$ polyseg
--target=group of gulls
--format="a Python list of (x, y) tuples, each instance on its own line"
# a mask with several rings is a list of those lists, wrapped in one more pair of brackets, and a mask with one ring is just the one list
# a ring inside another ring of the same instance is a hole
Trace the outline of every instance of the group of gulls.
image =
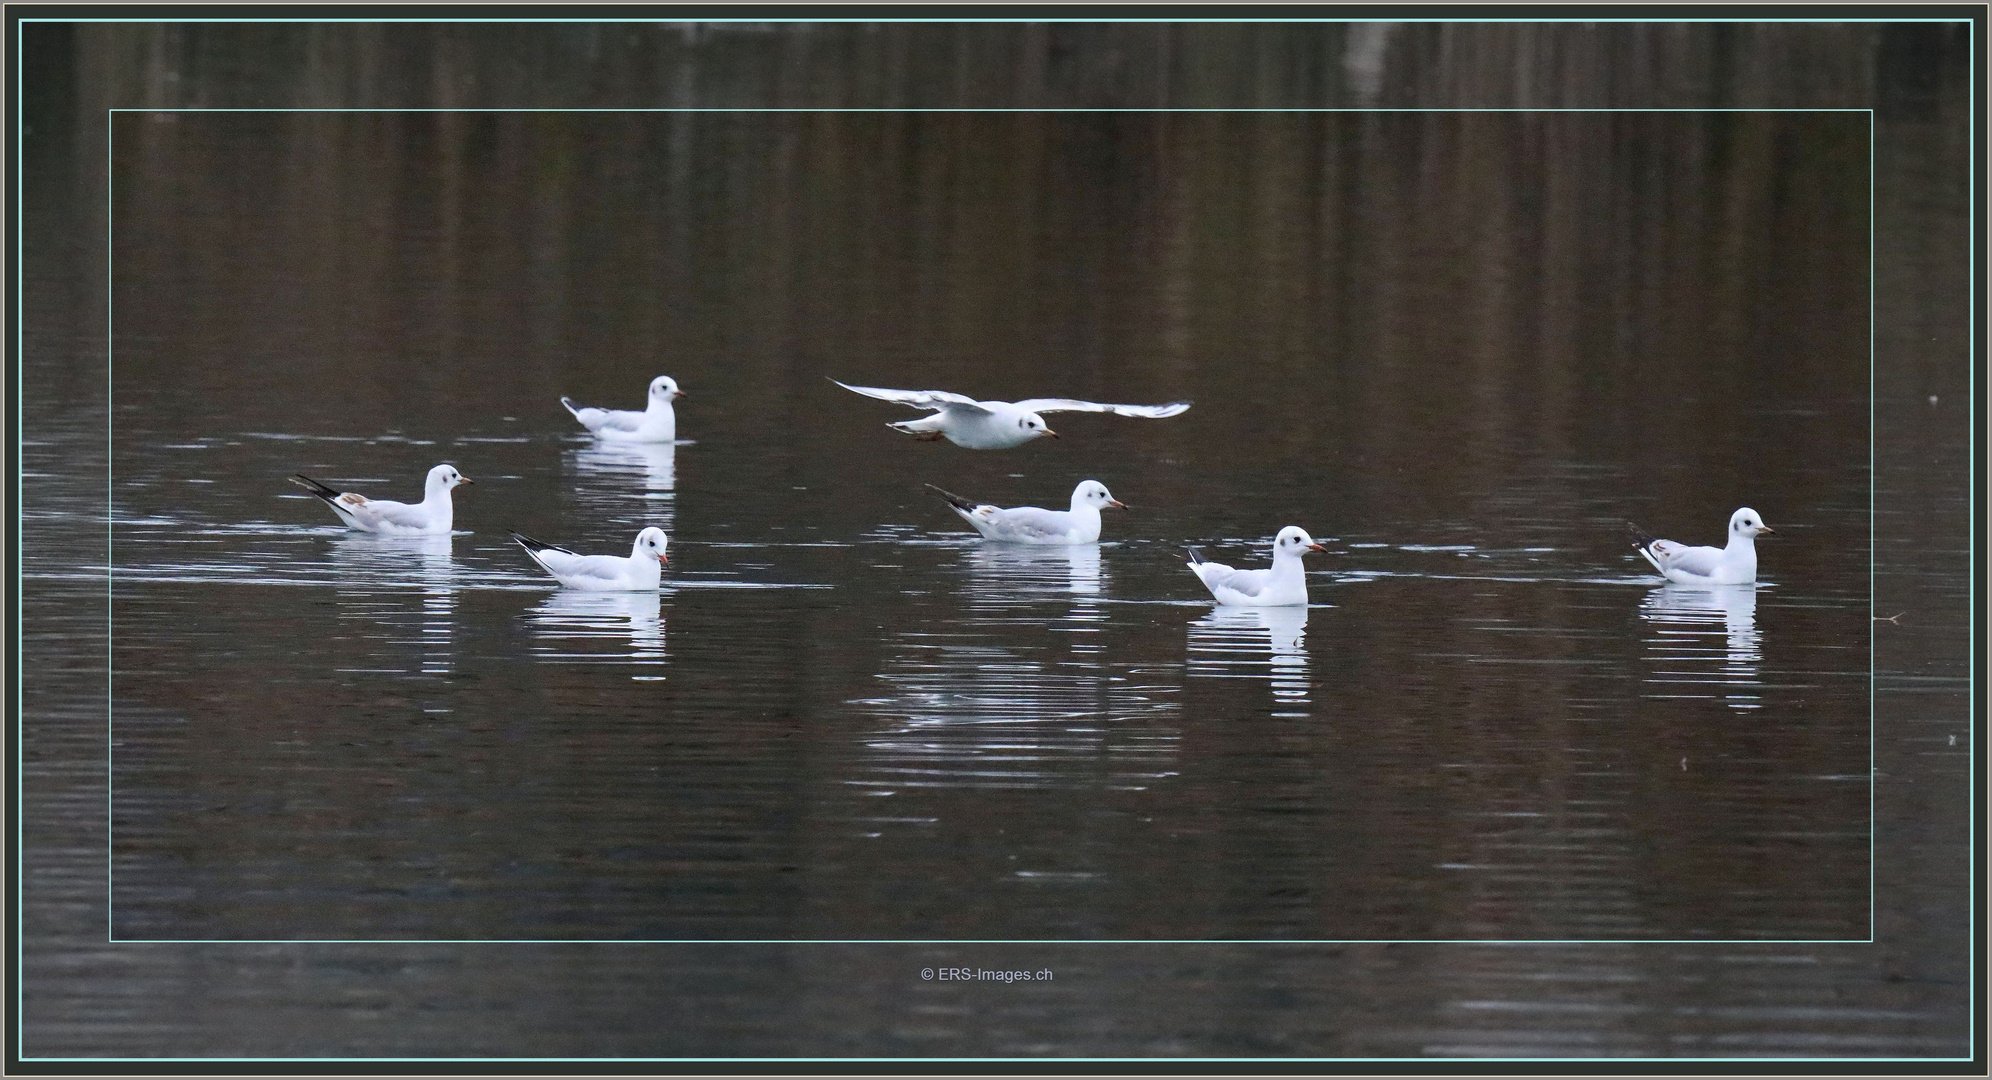
[[(982, 402), (947, 391), (910, 391), (837, 384), (856, 393), (931, 411), (934, 415), (887, 425), (922, 440), (945, 440), (969, 449), (1007, 449), (1054, 433), (1041, 414), (1071, 410), (1148, 418), (1169, 418), (1189, 409), (1187, 401), (1161, 405), (1107, 404), (1061, 398)], [(982, 505), (928, 484), (986, 541), (1046, 545), (1091, 544), (1100, 538), (1102, 508), (1125, 508), (1101, 482), (1088, 479), (1076, 485), (1067, 510)], [(1287, 525), (1276, 534), (1270, 568), (1244, 570), (1205, 560), (1191, 547), (1188, 566), (1220, 605), (1255, 607), (1301, 606), (1308, 604), (1303, 555), (1326, 550), (1301, 527)], [(352, 528), (387, 535), (448, 535), (453, 525), (451, 489), (474, 482), (445, 462), (428, 471), (422, 502), (409, 504), (343, 492), (302, 475), (292, 477)], [(588, 591), (656, 591), (659, 587), (669, 539), (662, 529), (647, 526), (637, 534), (630, 556), (584, 555), (513, 532), (509, 533), (533, 561), (566, 587)], [(1751, 584), (1756, 578), (1755, 536), (1774, 531), (1747, 506), (1731, 515), (1726, 547), (1694, 546), (1650, 537), (1633, 527), (1636, 549), (1665, 579), (1687, 585)], [(635, 411), (581, 407), (565, 396), (560, 403), (599, 440), (617, 443), (669, 443), (676, 440), (674, 400), (687, 394), (667, 375), (650, 382), (646, 409)]]

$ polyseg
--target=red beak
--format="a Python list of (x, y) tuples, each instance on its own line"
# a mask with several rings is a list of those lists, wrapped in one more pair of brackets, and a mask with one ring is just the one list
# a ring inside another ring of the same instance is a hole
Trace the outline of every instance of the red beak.
[(1320, 552), (1325, 552), (1326, 550), (1320, 543), (1314, 543), (1307, 546), (1309, 550)]
[(1126, 504), (1118, 500), (1110, 500), (1108, 505), (1114, 507), (1125, 509), (1127, 508)]

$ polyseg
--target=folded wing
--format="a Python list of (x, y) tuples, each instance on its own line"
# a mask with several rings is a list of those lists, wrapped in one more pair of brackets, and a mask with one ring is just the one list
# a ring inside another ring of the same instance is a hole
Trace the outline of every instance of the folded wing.
[(1229, 589), (1243, 596), (1256, 597), (1263, 591), (1270, 577), (1269, 572), (1264, 570), (1238, 570), (1223, 564), (1201, 562), (1194, 565), (1193, 569), (1208, 588), (1214, 590), (1221, 587)]
[(645, 413), (621, 410), (585, 409), (580, 417), (583, 424), (593, 430), (611, 429), (634, 432), (639, 429), (645, 417)]
[(367, 500), (358, 506), (348, 508), (356, 519), (371, 525), (377, 525), (384, 522), (401, 528), (426, 529), (431, 523), (427, 510), (421, 506), (386, 500)]
[(1723, 553), (1721, 549), (1705, 546), (1690, 547), (1673, 541), (1661, 539), (1653, 541), (1650, 547), (1661, 566), (1678, 570), (1698, 576), (1708, 576), (1715, 573)]
[(612, 410), (580, 406), (570, 398), (562, 397), (561, 402), (579, 422), (592, 431), (607, 429), (633, 431), (638, 430), (646, 413), (623, 410)]
[(1055, 511), (1034, 507), (1020, 507), (1008, 509), (998, 509), (988, 516), (993, 525), (1007, 533), (1023, 538), (1036, 539), (1051, 539), (1065, 536), (1071, 529), (1070, 512)]
[(544, 557), (548, 553), (541, 553), (542, 562), (551, 571), (564, 578), (580, 580), (598, 580), (604, 582), (617, 582), (623, 580), (628, 568), (629, 558), (620, 556), (598, 555), (581, 556), (566, 552), (561, 552), (562, 557), (558, 565)]

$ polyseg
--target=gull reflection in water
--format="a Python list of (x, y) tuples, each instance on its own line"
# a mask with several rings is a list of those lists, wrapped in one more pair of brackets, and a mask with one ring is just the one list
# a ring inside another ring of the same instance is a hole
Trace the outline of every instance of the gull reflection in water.
[(1217, 606), (1206, 616), (1188, 624), (1188, 672), (1191, 676), (1268, 679), (1276, 702), (1299, 704), (1309, 702), (1310, 684), (1305, 638), (1310, 608), (1301, 605), (1260, 608)]
[[(1641, 615), (1657, 633), (1646, 640), (1662, 666), (1649, 681), (1666, 684), (1719, 686), (1721, 696), (1731, 708), (1752, 709), (1760, 707), (1761, 633), (1756, 625), (1757, 585), (1688, 586), (1671, 583), (1651, 591), (1641, 604)], [(1665, 697), (1700, 696), (1712, 697), (1717, 695), (1668, 693)]]
[[(660, 669), (666, 658), (666, 626), (661, 610), (661, 591), (589, 592), (561, 588), (526, 613), (542, 642), (534, 651), (546, 660), (574, 662), (627, 662), (648, 669)], [(588, 650), (587, 644), (627, 643), (627, 656)], [(647, 670), (631, 676), (638, 681), (655, 681), (664, 678), (661, 671)]]
[(420, 588), (422, 613), (417, 638), (395, 642), (419, 646), (422, 674), (448, 674), (454, 667), (453, 643), (458, 569), (452, 557), (452, 535), (388, 536), (353, 531), (332, 541), (330, 554), (340, 591), (359, 597), (350, 609), (355, 616), (368, 616), (392, 624), (402, 609), (397, 597), (411, 584)]
[(855, 700), (878, 716), (883, 726), (865, 737), (866, 767), (848, 783), (878, 796), (918, 788), (1055, 788), (1098, 785), (1129, 790), (1145, 788), (1171, 772), (1178, 741), (1175, 689), (1128, 673), (1128, 665), (1109, 662), (1101, 645), (1103, 574), (1099, 545), (1045, 546), (979, 544), (962, 552), (956, 588), (928, 619), (899, 633), (889, 647), (878, 696)]
[(586, 507), (604, 511), (610, 520), (621, 522), (639, 521), (673, 531), (673, 509), (675, 482), (675, 444), (624, 444), (597, 441), (569, 452), (578, 481), (577, 492)]
[(969, 575), (963, 597), (971, 604), (986, 603), (1006, 605), (1012, 602), (1045, 599), (1048, 595), (1067, 594), (1077, 597), (1096, 597), (1101, 593), (1103, 574), (1099, 544), (1063, 545), (1035, 545), (984, 543), (967, 551), (963, 561)]

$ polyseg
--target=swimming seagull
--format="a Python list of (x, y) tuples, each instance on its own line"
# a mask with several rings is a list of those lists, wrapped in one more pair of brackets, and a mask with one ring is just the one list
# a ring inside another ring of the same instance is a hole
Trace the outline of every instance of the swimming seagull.
[(369, 499), (356, 493), (342, 492), (300, 474), (290, 478), (329, 506), (343, 523), (353, 528), (385, 535), (425, 535), (448, 534), (452, 529), (453, 511), (450, 490), (458, 485), (474, 483), (449, 464), (438, 464), (427, 473), (424, 501), (413, 505), (387, 500)]
[(915, 391), (853, 386), (833, 380), (837, 385), (862, 395), (936, 411), (936, 415), (910, 421), (892, 422), (888, 426), (926, 441), (945, 439), (968, 449), (1005, 449), (1044, 436), (1058, 437), (1039, 414), (1058, 411), (1101, 412), (1133, 417), (1162, 418), (1178, 415), (1191, 407), (1186, 401), (1162, 405), (1105, 404), (1071, 399), (1028, 399), (1016, 402), (977, 401), (960, 394), (933, 390)]
[(1634, 525), (1629, 524), (1637, 551), (1666, 578), (1677, 583), (1697, 585), (1743, 584), (1755, 582), (1757, 561), (1754, 539), (1759, 533), (1775, 533), (1752, 508), (1742, 507), (1730, 517), (1727, 547), (1698, 546), (1690, 547), (1667, 539), (1653, 539)]
[(598, 437), (606, 441), (642, 443), (667, 443), (675, 440), (675, 411), (672, 403), (675, 398), (687, 396), (670, 376), (657, 376), (649, 385), (647, 408), (643, 411), (611, 410), (579, 406), (570, 398), (563, 396), (560, 401), (576, 419)]
[(1222, 564), (1203, 561), (1196, 548), (1188, 548), (1189, 567), (1205, 585), (1219, 604), (1256, 607), (1279, 607), (1308, 604), (1308, 599), (1302, 557), (1306, 551), (1326, 551), (1304, 529), (1288, 525), (1277, 534), (1273, 547), (1273, 564), (1269, 569), (1239, 570)]
[(931, 484), (926, 485), (946, 499), (956, 512), (987, 540), (1013, 543), (1055, 545), (1089, 544), (1099, 540), (1101, 528), (1100, 510), (1105, 507), (1126, 508), (1124, 504), (1115, 499), (1104, 485), (1094, 480), (1086, 480), (1077, 485), (1072, 493), (1069, 510), (1057, 511), (1034, 507), (1000, 508), (993, 505), (975, 503)]
[(647, 526), (637, 534), (630, 556), (595, 555), (585, 556), (563, 548), (542, 543), (515, 531), (509, 534), (534, 561), (565, 586), (585, 591), (610, 592), (657, 590), (661, 583), (661, 566), (667, 561), (668, 538), (662, 529)]

